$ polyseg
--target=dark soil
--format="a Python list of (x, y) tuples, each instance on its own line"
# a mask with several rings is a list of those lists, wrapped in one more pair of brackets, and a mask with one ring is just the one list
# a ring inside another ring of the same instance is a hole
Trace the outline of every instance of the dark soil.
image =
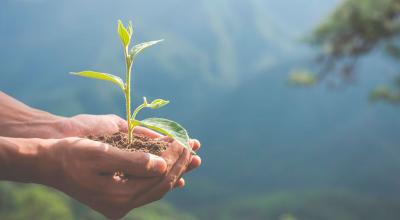
[(128, 142), (128, 137), (127, 133), (118, 132), (112, 135), (104, 135), (100, 136), (90, 135), (86, 138), (93, 140), (103, 142), (127, 151), (137, 151), (151, 153), (156, 155), (160, 155), (166, 149), (169, 144), (169, 142), (163, 140), (157, 139), (152, 139), (148, 137), (141, 135), (134, 134), (133, 141), (130, 145)]

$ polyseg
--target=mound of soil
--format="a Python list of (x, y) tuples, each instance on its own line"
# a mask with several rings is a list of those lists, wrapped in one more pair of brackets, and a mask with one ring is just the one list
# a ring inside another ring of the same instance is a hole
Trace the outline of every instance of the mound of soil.
[(92, 135), (87, 136), (87, 138), (92, 140), (97, 141), (103, 142), (127, 151), (137, 151), (151, 153), (156, 155), (160, 155), (168, 146), (169, 142), (159, 139), (154, 139), (141, 135), (134, 134), (133, 141), (130, 145), (128, 142), (128, 137), (127, 133), (118, 132), (112, 135), (104, 135), (100, 136)]

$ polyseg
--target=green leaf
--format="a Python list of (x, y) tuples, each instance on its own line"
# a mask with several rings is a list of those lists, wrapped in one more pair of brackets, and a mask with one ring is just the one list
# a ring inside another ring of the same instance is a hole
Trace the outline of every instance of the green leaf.
[(117, 85), (124, 91), (125, 91), (124, 83), (122, 79), (120, 77), (110, 74), (98, 72), (92, 71), (83, 71), (79, 72), (71, 72), (71, 74), (85, 77), (109, 81)]
[(161, 99), (157, 99), (153, 100), (149, 105), (148, 103), (146, 107), (152, 108), (153, 109), (157, 109), (162, 107), (168, 104), (169, 102), (169, 101)]
[(139, 105), (134, 111), (131, 117), (131, 121), (133, 121), (134, 122), (136, 117), (139, 112), (140, 111), (144, 108), (148, 108), (157, 109), (162, 107), (169, 103), (170, 102), (162, 99), (157, 99), (153, 101), (149, 104), (147, 101), (146, 97), (143, 97), (143, 104)]
[(191, 148), (189, 144), (189, 137), (187, 131), (180, 125), (176, 122), (167, 119), (161, 118), (150, 118), (140, 121), (134, 121), (141, 125), (161, 133), (170, 137), (177, 141), (190, 151), (191, 153), (195, 154), (195, 153)]
[(148, 47), (152, 46), (164, 40), (162, 38), (161, 40), (151, 41), (138, 44), (131, 48), (130, 53), (131, 60), (133, 63), (133, 61), (137, 54), (138, 54), (143, 50)]
[(128, 27), (127, 31), (128, 31), (130, 37), (132, 37), (133, 33), (133, 28), (132, 21), (129, 21)]
[(132, 30), (131, 26), (130, 24), (129, 28), (130, 26), (129, 31), (125, 28), (121, 20), (118, 20), (118, 33), (120, 37), (121, 41), (122, 42), (124, 47), (128, 47), (128, 46), (130, 42)]

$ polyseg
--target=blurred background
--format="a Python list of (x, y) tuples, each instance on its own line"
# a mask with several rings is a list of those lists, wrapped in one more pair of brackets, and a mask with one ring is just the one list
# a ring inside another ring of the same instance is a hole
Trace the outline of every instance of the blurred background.
[[(400, 219), (400, 59), (400, 0), (256, 0), (140, 1), (126, 0), (112, 1), (90, 0), (1, 0), (0, 7), (0, 89), (32, 106), (65, 116), (83, 113), (124, 115), (124, 99), (117, 87), (108, 83), (74, 77), (67, 72), (88, 69), (111, 73), (122, 76), (124, 71), (123, 55), (116, 29), (117, 20), (133, 21), (135, 43), (164, 38), (164, 42), (146, 51), (137, 58), (133, 68), (134, 104), (141, 102), (141, 96), (171, 100), (171, 104), (161, 110), (148, 111), (140, 116), (158, 115), (178, 121), (188, 129), (191, 137), (201, 139), (203, 166), (186, 177), (187, 187), (174, 191), (161, 201), (134, 211), (124, 219), (213, 219), (323, 220), (338, 219), (345, 220)], [(36, 185), (26, 185), (3, 182), (0, 186), (0, 219), (104, 219), (100, 215), (59, 192)]]

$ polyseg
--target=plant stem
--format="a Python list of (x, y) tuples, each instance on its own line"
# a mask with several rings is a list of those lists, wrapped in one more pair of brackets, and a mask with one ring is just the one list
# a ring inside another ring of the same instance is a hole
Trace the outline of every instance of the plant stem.
[(132, 118), (131, 118), (134, 123), (137, 114), (140, 110), (146, 107), (145, 104), (142, 104), (136, 108), (133, 113)]
[(126, 65), (126, 79), (125, 83), (126, 83), (125, 87), (126, 115), (128, 126), (128, 142), (131, 143), (132, 143), (133, 139), (132, 133), (133, 127), (131, 124), (131, 117), (130, 119), (131, 113), (131, 94), (130, 90), (131, 78), (131, 62), (128, 56), (128, 52), (126, 47), (124, 50), (125, 61)]

